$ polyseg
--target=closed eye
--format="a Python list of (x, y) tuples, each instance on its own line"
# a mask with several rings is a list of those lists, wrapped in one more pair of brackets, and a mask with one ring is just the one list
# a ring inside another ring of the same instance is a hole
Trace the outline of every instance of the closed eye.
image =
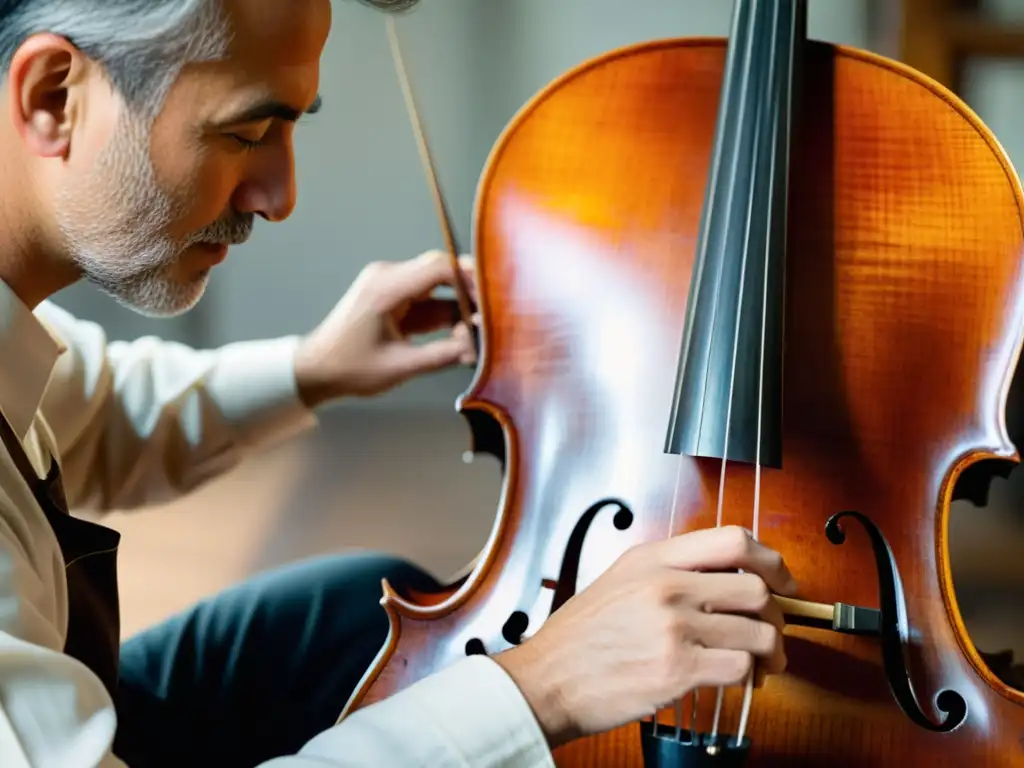
[(263, 140), (252, 140), (237, 134), (229, 134), (232, 139), (234, 140), (244, 148), (249, 151), (257, 149), (264, 145)]

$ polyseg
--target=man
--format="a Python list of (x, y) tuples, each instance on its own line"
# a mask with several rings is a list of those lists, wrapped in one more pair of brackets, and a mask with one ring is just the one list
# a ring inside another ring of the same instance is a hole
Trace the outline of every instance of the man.
[(0, 123), (0, 438), (0, 764), (5, 768), (132, 766), (551, 766), (550, 747), (645, 716), (697, 686), (735, 685), (744, 681), (756, 657), (770, 673), (782, 670), (781, 617), (770, 592), (793, 593), (795, 586), (781, 559), (738, 529), (706, 531), (635, 549), (562, 609), (528, 642), (494, 657), (471, 657), (335, 725), (346, 699), (384, 641), (388, 622), (378, 604), (380, 578), (429, 589), (431, 579), (406, 563), (378, 558), (331, 557), (263, 576), (200, 605), (118, 647), (114, 532), (67, 515), (64, 496), (74, 509), (124, 509), (185, 492), (237, 463), (245, 454), (311, 426), (313, 409), (330, 399), (376, 394), (421, 373), (471, 359), (468, 328), (456, 327), (442, 340), (418, 346), (401, 336), (441, 328), (449, 315), (421, 297), (446, 280), (447, 264), (439, 253), (367, 268), (330, 315), (307, 336), (196, 351), (150, 339), (110, 344), (99, 327), (73, 318), (46, 299), (82, 276), (138, 311), (171, 316), (198, 302), (211, 269), (250, 234), (254, 218), (283, 221), (295, 206), (292, 124), (316, 106), (320, 56), (332, 21), (327, 0), (6, 0), (0, 3), (3, 108)]

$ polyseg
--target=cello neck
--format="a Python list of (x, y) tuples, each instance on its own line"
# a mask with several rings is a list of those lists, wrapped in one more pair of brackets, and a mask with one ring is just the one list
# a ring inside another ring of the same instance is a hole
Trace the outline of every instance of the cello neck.
[(705, 199), (695, 258), (666, 449), (670, 453), (732, 460), (773, 467), (781, 467), (782, 372), (785, 256), (789, 162), (794, 96), (798, 92), (800, 50), (806, 39), (806, 0), (736, 0)]

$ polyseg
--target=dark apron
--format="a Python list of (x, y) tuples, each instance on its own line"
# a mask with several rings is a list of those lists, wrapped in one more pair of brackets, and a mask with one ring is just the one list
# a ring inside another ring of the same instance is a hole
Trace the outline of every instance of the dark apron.
[(38, 477), (21, 444), (7, 420), (0, 414), (0, 438), (45, 514), (58, 542), (65, 563), (68, 603), (68, 624), (64, 652), (83, 663), (97, 675), (115, 702), (118, 682), (120, 636), (119, 598), (117, 578), (117, 554), (121, 534), (106, 527), (73, 517), (69, 514), (58, 463), (52, 457), (49, 473), (45, 479)]

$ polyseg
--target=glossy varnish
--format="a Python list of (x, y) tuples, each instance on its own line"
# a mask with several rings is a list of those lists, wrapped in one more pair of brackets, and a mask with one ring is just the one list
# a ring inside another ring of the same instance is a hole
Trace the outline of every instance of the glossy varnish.
[[(754, 766), (1024, 766), (1024, 697), (992, 677), (979, 658), (959, 616), (949, 568), (947, 518), (954, 482), (967, 465), (984, 458), (1017, 459), (1003, 424), (1004, 401), (1024, 328), (1022, 197), (1019, 182), (996, 140), (956, 97), (913, 70), (860, 51), (811, 42), (805, 51), (801, 108), (794, 129), (786, 274), (781, 469), (762, 470), (759, 536), (784, 554), (808, 601), (879, 605), (875, 561), (863, 529), (849, 523), (846, 543), (836, 546), (823, 535), (826, 519), (844, 509), (868, 515), (887, 537), (900, 572), (906, 601), (911, 675), (921, 708), (938, 723), (935, 695), (952, 688), (968, 702), (967, 720), (952, 733), (932, 733), (909, 721), (888, 689), (877, 640), (795, 627), (787, 630), (788, 670), (756, 693), (749, 728)], [(378, 700), (474, 651), (509, 648), (501, 629), (516, 610), (529, 614), (529, 635), (547, 616), (571, 534), (586, 510), (604, 499), (624, 503), (635, 517), (624, 531), (615, 525), (615, 503), (595, 514), (582, 547), (577, 586), (582, 589), (631, 545), (716, 524), (720, 462), (665, 454), (664, 447), (727, 50), (723, 40), (686, 39), (631, 46), (589, 62), (556, 81), (524, 108), (497, 144), (478, 191), (474, 250), (479, 264), (484, 356), (462, 409), (489, 413), (503, 426), (507, 449), (506, 482), (493, 533), (477, 569), (444, 601), (387, 594), (392, 635), (346, 712)], [(555, 757), (561, 766), (640, 766), (638, 727), (634, 725), (559, 749)], [(723, 523), (752, 526), (754, 469), (740, 464), (727, 468)], [(721, 727), (734, 731), (742, 691), (730, 691)], [(702, 691), (700, 720), (708, 728), (715, 691)]]

